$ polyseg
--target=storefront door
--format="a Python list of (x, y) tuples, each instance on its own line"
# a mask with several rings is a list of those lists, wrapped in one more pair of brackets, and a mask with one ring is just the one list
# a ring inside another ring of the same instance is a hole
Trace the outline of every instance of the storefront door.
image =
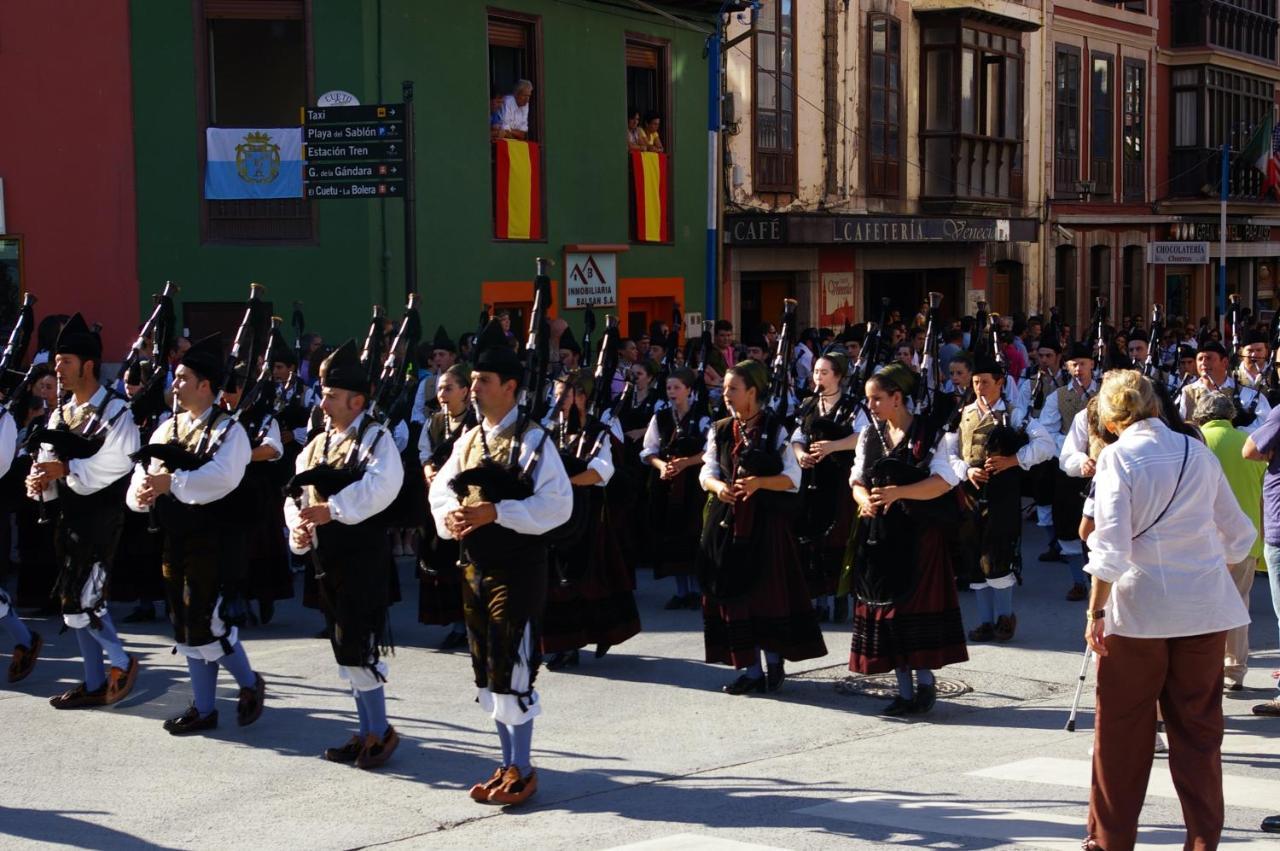
[(964, 315), (963, 269), (899, 270), (898, 271), (872, 270), (865, 272), (864, 289), (866, 296), (864, 314), (869, 321), (879, 321), (881, 313), (881, 298), (888, 298), (890, 310), (896, 310), (903, 321), (910, 324), (931, 290), (943, 294), (941, 313), (945, 319)]
[(670, 324), (673, 318), (674, 298), (665, 296), (653, 297), (632, 298), (627, 301), (627, 312), (626, 335), (634, 339), (643, 334), (648, 334), (652, 322), (659, 321)]
[(773, 274), (768, 277), (749, 278), (744, 275), (741, 285), (741, 327), (738, 331), (739, 339), (745, 339), (759, 330), (763, 323), (767, 322), (777, 326), (782, 318), (785, 298), (796, 298), (796, 285), (794, 276)]

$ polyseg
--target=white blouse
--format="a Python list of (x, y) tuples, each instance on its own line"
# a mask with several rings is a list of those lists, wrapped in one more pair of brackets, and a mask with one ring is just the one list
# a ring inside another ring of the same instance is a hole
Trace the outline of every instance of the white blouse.
[[(1226, 566), (1247, 557), (1257, 533), (1235, 498), (1216, 458), (1203, 443), (1170, 430), (1161, 420), (1152, 417), (1124, 429), (1116, 443), (1104, 448), (1098, 459), (1094, 483), (1095, 530), (1087, 539), (1090, 552), (1085, 571), (1114, 585), (1106, 607), (1106, 633), (1141, 638), (1165, 638), (1206, 634), (1246, 625), (1251, 620)], [(1187, 463), (1178, 484), (1185, 448)]]

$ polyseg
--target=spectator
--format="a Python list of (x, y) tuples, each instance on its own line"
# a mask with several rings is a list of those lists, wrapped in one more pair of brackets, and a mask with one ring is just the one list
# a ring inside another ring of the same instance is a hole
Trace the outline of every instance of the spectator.
[(944, 365), (949, 365), (954, 357), (963, 351), (963, 333), (957, 326), (947, 330), (943, 336), (943, 344), (939, 350), (939, 362)]
[[(1191, 421), (1199, 427), (1205, 443), (1218, 459), (1228, 483), (1241, 509), (1253, 524), (1258, 536), (1246, 557), (1238, 562), (1228, 563), (1228, 569), (1247, 610), (1258, 561), (1262, 554), (1261, 508), (1264, 465), (1245, 457), (1244, 451), (1249, 436), (1233, 427), (1234, 407), (1230, 399), (1218, 392), (1199, 397)], [(1248, 666), (1248, 625), (1227, 632), (1223, 689), (1230, 691), (1241, 691)]]
[(533, 91), (533, 85), (530, 81), (522, 79), (516, 82), (511, 93), (503, 98), (499, 138), (525, 140), (529, 139), (529, 106)]
[(617, 344), (618, 364), (614, 375), (611, 381), (611, 388), (612, 398), (616, 399), (622, 392), (626, 385), (631, 367), (638, 361), (639, 357), (637, 346), (634, 340), (630, 338), (621, 338)]
[(495, 90), (491, 92), (490, 105), (490, 115), (489, 122), (490, 126), (491, 140), (495, 141), (500, 138), (502, 134), (503, 114), (503, 96)]
[(641, 127), (641, 116), (638, 110), (631, 110), (628, 116), (627, 129), (627, 144), (629, 150), (638, 151), (642, 151), (646, 150), (646, 143), (643, 129)]
[(644, 116), (643, 125), (641, 129), (643, 150), (663, 154), (664, 150), (659, 133), (661, 119), (657, 112), (649, 111)]
[[(1246, 439), (1242, 453), (1245, 459), (1266, 462), (1267, 466), (1263, 481), (1263, 493), (1262, 514), (1264, 534), (1263, 551), (1270, 587), (1272, 603), (1280, 627), (1280, 453), (1275, 452), (1280, 446), (1280, 406), (1271, 411), (1262, 425)], [(1267, 701), (1253, 707), (1254, 714), (1280, 718), (1280, 694)]]
[(944, 391), (963, 399), (967, 394), (971, 386), (974, 363), (973, 356), (966, 351), (960, 351), (947, 362), (949, 379), (944, 384)]
[(1099, 454), (1094, 482), (1095, 529), (1089, 537), (1088, 573), (1094, 575), (1085, 632), (1088, 647), (1098, 655), (1093, 765), (1086, 848), (1131, 849), (1136, 843), (1139, 817), (1154, 756), (1157, 703), (1163, 711), (1169, 741), (1169, 765), (1181, 804), (1188, 848), (1217, 848), (1224, 821), (1221, 758), (1224, 725), (1221, 694), (1225, 631), (1248, 624), (1250, 618), (1227, 572), (1227, 565), (1246, 558), (1257, 534), (1238, 504), (1219, 465), (1207, 447), (1170, 429), (1158, 416), (1158, 403), (1150, 382), (1137, 371), (1108, 372), (1098, 395), (1100, 425), (1120, 437)]
[(915, 364), (913, 344), (908, 341), (904, 341), (897, 344), (893, 351), (893, 359), (914, 371), (918, 371)]

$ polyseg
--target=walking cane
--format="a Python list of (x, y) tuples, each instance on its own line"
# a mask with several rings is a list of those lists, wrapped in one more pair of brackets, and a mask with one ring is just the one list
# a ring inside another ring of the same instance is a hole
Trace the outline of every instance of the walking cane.
[(1080, 670), (1074, 697), (1066, 727), (1066, 731), (1071, 732), (1075, 732), (1079, 704), (1087, 676), (1088, 665), (1093, 653), (1093, 649), (1087, 646)]

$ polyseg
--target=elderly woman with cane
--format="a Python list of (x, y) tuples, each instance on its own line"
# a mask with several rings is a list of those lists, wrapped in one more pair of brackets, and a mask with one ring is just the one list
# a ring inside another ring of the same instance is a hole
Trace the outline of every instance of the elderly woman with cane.
[(1095, 479), (1095, 529), (1088, 539), (1090, 554), (1086, 570), (1094, 577), (1084, 637), (1098, 657), (1095, 742), (1086, 849), (1133, 849), (1152, 762), (1157, 703), (1162, 710), (1170, 743), (1170, 772), (1182, 806), (1189, 849), (1216, 849), (1224, 822), (1221, 762), (1223, 727), (1221, 696), (1226, 631), (1250, 622), (1227, 567), (1247, 556), (1257, 532), (1238, 504), (1215, 457), (1205, 445), (1171, 429), (1158, 417), (1159, 405), (1151, 383), (1137, 371), (1119, 370), (1107, 374), (1099, 393), (1099, 423), (1119, 438), (1099, 454)]

